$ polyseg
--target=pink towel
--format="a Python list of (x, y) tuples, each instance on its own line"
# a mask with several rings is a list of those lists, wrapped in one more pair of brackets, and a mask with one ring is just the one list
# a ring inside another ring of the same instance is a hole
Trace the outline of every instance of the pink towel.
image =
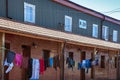
[(23, 58), (21, 54), (16, 54), (15, 57), (15, 64), (20, 67), (21, 67), (22, 63), (22, 58)]

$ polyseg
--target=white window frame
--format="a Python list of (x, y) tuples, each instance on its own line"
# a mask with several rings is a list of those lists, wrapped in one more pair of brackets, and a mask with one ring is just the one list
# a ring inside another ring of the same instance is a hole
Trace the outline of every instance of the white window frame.
[(118, 31), (117, 30), (113, 30), (113, 41), (116, 42), (117, 42), (118, 36)]
[[(35, 5), (24, 2), (24, 22), (36, 23), (35, 22)], [(28, 7), (32, 7), (33, 12), (32, 15), (32, 20), (30, 20), (27, 18), (29, 14), (30, 16), (30, 13), (27, 13), (26, 9), (27, 5)]]
[[(72, 32), (72, 17), (65, 15), (65, 21), (64, 30), (67, 31)], [(66, 19), (70, 19), (70, 24), (66, 24)]]
[(79, 19), (79, 28), (87, 29), (87, 21), (85, 20)]
[(98, 25), (97, 24), (93, 24), (93, 27), (92, 31), (93, 29), (92, 33), (92, 37), (98, 38)]
[[(102, 37), (104, 40), (108, 40), (109, 38), (109, 27), (107, 26), (102, 26)], [(105, 29), (105, 30), (104, 31), (104, 29)]]

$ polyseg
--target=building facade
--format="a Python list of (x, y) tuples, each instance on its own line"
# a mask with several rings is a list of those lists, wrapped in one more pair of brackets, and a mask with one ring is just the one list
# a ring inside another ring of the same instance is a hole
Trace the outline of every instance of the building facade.
[[(39, 79), (40, 80), (53, 80), (51, 79), (58, 80), (88, 80), (92, 79), (97, 80), (108, 80), (106, 79), (115, 80), (120, 79), (119, 77), (120, 73), (119, 68), (119, 61), (120, 41), (119, 37), (120, 31), (120, 21), (104, 15), (95, 11), (89, 9), (66, 0), (0, 0), (0, 33), (1, 37), (0, 42), (1, 50), (0, 59), (1, 63), (0, 68), (0, 76), (1, 80), (28, 80), (27, 71), (27, 69), (14, 65), (13, 69), (8, 73), (6, 74), (5, 72), (7, 68), (3, 65), (4, 61), (6, 58), (8, 50), (10, 50), (18, 54), (20, 54), (24, 57), (27, 57), (37, 59), (42, 59), (46, 60), (52, 57), (52, 58), (58, 56), (59, 61), (55, 64), (60, 63), (58, 64), (60, 65), (55, 68), (53, 65), (52, 67), (48, 66), (44, 72), (44, 74), (40, 74)], [(83, 60), (91, 59), (94, 60), (96, 59), (96, 55), (98, 60), (98, 65), (96, 66), (91, 66), (88, 70), (86, 73), (86, 69), (78, 69), (78, 63), (82, 63)], [(68, 64), (66, 62), (68, 57), (73, 59), (75, 63), (73, 67), (69, 68)], [(50, 64), (47, 61), (46, 64)]]

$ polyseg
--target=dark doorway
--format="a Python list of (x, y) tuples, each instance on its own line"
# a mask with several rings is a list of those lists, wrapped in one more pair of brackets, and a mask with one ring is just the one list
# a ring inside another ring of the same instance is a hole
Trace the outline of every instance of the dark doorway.
[[(4, 80), (9, 80), (9, 73), (6, 74), (5, 71), (6, 71), (8, 67), (6, 65), (4, 68)], [(10, 49), (10, 43), (5, 43), (5, 47), (6, 49)], [(5, 54), (4, 59), (6, 58), (8, 51), (9, 50), (5, 50)]]
[(101, 68), (105, 68), (105, 56), (102, 55), (101, 58)]
[[(27, 62), (29, 58), (30, 58), (31, 50), (30, 46), (22, 45), (22, 49), (23, 57), (25, 60), (25, 62)], [(27, 68), (22, 68), (22, 80), (28, 80), (27, 71), (28, 71)], [(26, 63), (26, 64), (27, 64), (28, 63)], [(27, 60), (27, 61), (26, 61), (26, 60)]]
[(50, 54), (50, 50), (43, 50), (43, 55), (45, 66), (45, 70), (46, 70), (48, 66), (49, 68), (49, 62)]

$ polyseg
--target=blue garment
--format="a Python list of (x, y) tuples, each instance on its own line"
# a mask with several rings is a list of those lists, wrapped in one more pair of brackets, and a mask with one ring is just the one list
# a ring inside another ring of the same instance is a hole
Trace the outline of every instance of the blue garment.
[(82, 63), (78, 62), (78, 69), (79, 71), (82, 67)]
[(53, 65), (53, 58), (49, 58), (49, 64), (51, 68)]
[(90, 59), (86, 59), (88, 60), (83, 60), (82, 63), (82, 68), (90, 68), (91, 67), (91, 63)]
[(8, 51), (7, 56), (7, 61), (8, 63), (12, 63), (14, 59), (15, 55), (15, 53), (11, 51)]

